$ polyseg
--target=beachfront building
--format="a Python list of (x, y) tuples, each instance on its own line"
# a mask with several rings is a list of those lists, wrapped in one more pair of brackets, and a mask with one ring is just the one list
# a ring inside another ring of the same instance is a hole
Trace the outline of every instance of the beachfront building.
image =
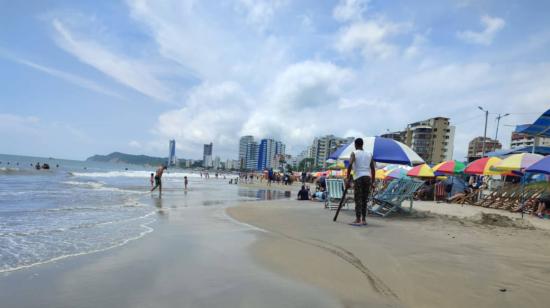
[[(513, 149), (526, 147), (533, 146), (550, 146), (550, 138), (538, 137), (521, 133), (516, 132), (512, 132), (510, 146)], [(515, 129), (517, 130), (522, 127), (527, 125), (520, 125)]]
[(225, 169), (228, 170), (233, 170), (240, 169), (240, 160), (235, 160), (227, 159), (225, 163)]
[(437, 117), (409, 124), (406, 129), (405, 144), (410, 147), (429, 164), (433, 164), (452, 159), (454, 147), (454, 141), (455, 127), (450, 125), (450, 119), (443, 117)]
[(325, 169), (327, 164), (326, 162), (330, 155), (341, 145), (350, 143), (354, 141), (354, 137), (341, 138), (333, 135), (325, 135), (327, 136), (318, 137), (314, 138), (311, 148), (311, 154), (309, 157), (314, 158), (314, 165)]
[(246, 169), (247, 163), (247, 151), (252, 143), (254, 143), (254, 137), (250, 135), (246, 135), (248, 136), (242, 136), (239, 141), (239, 151), (238, 156), (239, 164), (238, 169)]
[(204, 144), (203, 151), (203, 167), (205, 168), (209, 168), (213, 166), (212, 154), (213, 146), (212, 142), (209, 144)]
[[(467, 158), (468, 162), (471, 162), (482, 157), (483, 151), (483, 145), (484, 137), (479, 136), (473, 139), (469, 142)], [(485, 153), (495, 151), (502, 148), (501, 143), (497, 140), (489, 138), (485, 138)]]
[(279, 164), (276, 158), (280, 155), (284, 156), (286, 148), (285, 144), (279, 141), (273, 139), (267, 138), (261, 140), (258, 149), (258, 153), (257, 166), (256, 170), (262, 170), (274, 168), (278, 168)]
[(406, 143), (406, 131), (398, 131), (394, 132), (389, 132), (381, 135), (381, 137), (392, 139), (403, 143)]
[(171, 139), (173, 140), (169, 140), (169, 146), (168, 165), (170, 166), (174, 166), (177, 164), (177, 160), (175, 152), (176, 146), (175, 140)]
[(212, 167), (215, 169), (220, 169), (221, 167), (221, 160), (219, 156), (216, 156), (212, 162)]
[(450, 119), (443, 117), (436, 117), (408, 124), (404, 131), (391, 132), (380, 135), (383, 137), (393, 139), (403, 143), (410, 147), (429, 164), (433, 164), (452, 159), (454, 148), (454, 143), (455, 127), (450, 125)]
[(310, 157), (311, 147), (310, 145), (306, 150), (304, 150), (299, 154), (295, 156), (293, 156), (289, 162), (289, 163), (293, 168), (297, 168), (302, 160)]

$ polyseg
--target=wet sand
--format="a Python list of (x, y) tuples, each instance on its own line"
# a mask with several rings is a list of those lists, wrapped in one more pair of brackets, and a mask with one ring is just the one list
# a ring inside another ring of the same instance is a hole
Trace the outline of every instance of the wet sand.
[(228, 213), (235, 218), (268, 231), (250, 248), (257, 262), (273, 271), (320, 288), (339, 299), (342, 306), (351, 307), (548, 307), (550, 299), (550, 231), (535, 229), (531, 223), (520, 223), (497, 215), (489, 216), (480, 213), (483, 209), (467, 209), (472, 213), (453, 214), (451, 207), (447, 215), (437, 215), (431, 204), (419, 204), (420, 212), (412, 217), (370, 218), (368, 227), (353, 227), (347, 224), (353, 219), (353, 211), (343, 211), (337, 224), (332, 222), (333, 211), (323, 209), (322, 203), (290, 201), (272, 201), (260, 207), (248, 204), (228, 209)]
[(227, 216), (223, 205), (209, 203), (198, 206), (179, 198), (169, 195), (162, 199), (153, 198), (157, 211), (158, 221), (150, 225), (155, 231), (138, 240), (133, 241), (123, 246), (102, 252), (73, 257), (0, 275), (0, 289), (1, 307), (186, 307), (338, 307), (338, 299), (318, 288), (269, 271), (256, 264), (248, 252), (248, 248), (262, 232), (252, 226), (240, 223)]

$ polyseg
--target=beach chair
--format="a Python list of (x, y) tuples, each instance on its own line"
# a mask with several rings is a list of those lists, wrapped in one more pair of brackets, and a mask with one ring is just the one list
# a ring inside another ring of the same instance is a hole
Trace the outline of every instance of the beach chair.
[(468, 204), (472, 205), (476, 203), (479, 195), (479, 189), (474, 189), (464, 196), (460, 197), (456, 202), (456, 203), (461, 204)]
[[(392, 190), (386, 192), (375, 197), (373, 201), (375, 204), (372, 209), (372, 213), (385, 217), (392, 213), (400, 211), (407, 212), (412, 211), (413, 199), (414, 194), (423, 184), (423, 182), (415, 179), (399, 179), (396, 183)], [(410, 200), (410, 207), (407, 211), (401, 206), (404, 200)]]
[[(325, 208), (332, 210), (337, 209), (341, 200), (343, 196), (344, 188), (344, 181), (341, 179), (326, 179), (327, 195), (326, 193)], [(349, 199), (347, 196), (345, 201), (344, 199), (344, 205), (348, 206), (347, 205)], [(348, 189), (348, 193), (350, 192)]]

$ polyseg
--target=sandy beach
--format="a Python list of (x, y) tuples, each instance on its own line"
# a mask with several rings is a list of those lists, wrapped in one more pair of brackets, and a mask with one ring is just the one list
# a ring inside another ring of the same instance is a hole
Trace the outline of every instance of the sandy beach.
[(275, 272), (320, 288), (339, 299), (342, 307), (468, 307), (547, 307), (550, 300), (550, 277), (549, 273), (550, 255), (548, 221), (539, 220), (539, 226), (535, 227), (530, 218), (523, 221), (503, 212), (480, 214), (486, 209), (458, 206), (453, 204), (417, 203), (418, 214), (408, 217), (370, 218), (368, 227), (353, 227), (347, 224), (353, 219), (353, 211), (343, 211), (337, 224), (331, 221), (334, 212), (322, 209), (322, 203), (290, 201), (273, 201), (261, 207), (249, 204), (227, 209), (232, 217), (267, 231), (250, 248), (257, 262)]

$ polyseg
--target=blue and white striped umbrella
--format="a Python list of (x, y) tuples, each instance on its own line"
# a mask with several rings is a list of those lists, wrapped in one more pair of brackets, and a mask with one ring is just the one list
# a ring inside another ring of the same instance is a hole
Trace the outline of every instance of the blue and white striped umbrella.
[[(416, 165), (424, 163), (424, 160), (415, 152), (407, 146), (402, 143), (389, 138), (375, 137), (366, 137), (363, 139), (364, 143), (363, 148), (365, 151), (373, 153), (373, 157), (374, 161), (388, 163), (410, 165)], [(356, 150), (353, 142), (345, 146), (339, 148), (328, 158), (343, 160), (349, 160), (352, 152)]]

